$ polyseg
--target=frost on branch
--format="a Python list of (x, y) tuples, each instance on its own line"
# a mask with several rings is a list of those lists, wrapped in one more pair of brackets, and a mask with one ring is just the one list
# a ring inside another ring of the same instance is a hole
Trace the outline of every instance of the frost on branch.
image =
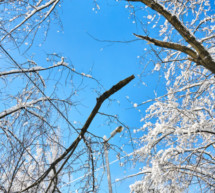
[[(11, 192), (15, 192), (20, 191), (25, 187), (31, 185), (34, 180), (32, 179), (38, 178), (40, 175), (52, 162), (54, 160), (61, 154), (62, 150), (58, 144), (59, 142), (60, 144), (59, 137), (60, 132), (59, 129), (57, 135), (53, 134), (55, 133), (50, 134), (50, 138), (51, 136), (54, 141), (51, 141), (47, 139), (46, 143), (49, 148), (50, 149), (45, 150), (46, 148), (45, 147), (41, 145), (41, 141), (40, 140), (36, 141), (34, 146), (27, 148), (23, 156), (24, 157), (19, 157), (20, 161), (16, 167), (16, 165), (12, 165), (11, 167), (8, 164), (8, 168), (10, 167), (10, 170), (11, 171), (6, 172), (5, 171), (1, 177), (1, 183), (3, 184), (2, 188), (6, 191), (6, 190), (10, 190)], [(49, 185), (49, 182), (44, 182), (40, 184), (40, 187), (38, 187), (34, 189), (31, 190), (33, 191), (38, 191), (38, 188), (42, 191), (42, 190), (46, 190)], [(55, 173), (51, 173), (49, 177), (50, 179), (54, 174)], [(57, 183), (58, 183), (62, 180), (59, 178)], [(17, 172), (14, 176), (13, 172), (15, 171)], [(11, 177), (13, 181), (11, 184)]]
[[(158, 38), (149, 37), (147, 32), (151, 27), (149, 24), (149, 29), (143, 31), (147, 35), (139, 35), (135, 34), (135, 36), (150, 42), (157, 46), (174, 50), (181, 51), (177, 53), (185, 54), (184, 60), (190, 60), (197, 65), (201, 65), (208, 69), (215, 74), (215, 63), (214, 56), (209, 50), (214, 47), (214, 26), (215, 14), (209, 10), (211, 9), (210, 1), (194, 0), (196, 1), (168, 1), (130, 0), (135, 2), (139, 1), (149, 7), (156, 12), (157, 16), (157, 21), (154, 23), (158, 23), (161, 25), (157, 28), (160, 29), (160, 37)], [(168, 56), (169, 54), (169, 50), (164, 49)], [(164, 61), (160, 58), (161, 62)], [(163, 57), (166, 54), (162, 54)], [(145, 9), (141, 7), (140, 9)]]
[[(79, 90), (73, 82), (73, 76), (77, 76), (76, 81), (80, 81), (79, 86), (84, 83), (85, 79), (96, 81), (91, 75), (80, 73), (74, 69), (73, 65), (69, 64), (65, 58), (56, 55), (48, 59), (49, 64), (41, 62), (39, 66), (36, 61), (30, 59), (22, 64), (16, 65), (5, 59), (6, 65), (1, 67), (0, 78), (2, 92), (0, 96), (1, 101), (0, 112), (0, 155), (1, 157), (0, 172), (1, 177), (0, 182), (0, 189), (6, 192), (13, 192), (20, 191), (33, 184), (65, 150), (64, 142), (60, 140), (63, 134), (62, 131), (69, 132), (71, 136), (66, 135), (71, 140), (78, 134), (73, 122), (68, 119), (67, 114), (70, 114), (72, 107), (76, 106), (75, 100), (75, 95)], [(59, 174), (60, 169), (57, 163), (46, 176), (46, 180), (42, 181), (30, 190), (34, 192), (44, 192), (58, 190), (62, 184), (70, 179), (64, 178)], [(70, 175), (75, 171), (70, 165), (66, 167), (66, 175)], [(86, 147), (79, 151), (80, 155), (89, 151)], [(87, 171), (92, 165), (91, 161), (89, 166), (81, 168), (83, 172)], [(70, 164), (77, 159), (74, 156), (74, 160), (70, 160)], [(97, 163), (94, 160), (93, 164)]]
[[(148, 29), (144, 29), (145, 34), (136, 36), (151, 43), (154, 52), (157, 51), (155, 55), (157, 58), (154, 71), (159, 70), (166, 82), (166, 94), (157, 98), (147, 109), (142, 128), (138, 130), (143, 136), (138, 140), (142, 147), (139, 153), (140, 159), (143, 165), (142, 171), (136, 174), (142, 176), (142, 180), (138, 181), (130, 186), (132, 192), (184, 192), (192, 190), (192, 188), (200, 189), (204, 192), (208, 191), (213, 192), (215, 189), (214, 181), (215, 165), (214, 157), (215, 147), (215, 108), (214, 104), (215, 96), (215, 79), (214, 75), (215, 71), (215, 54), (214, 45), (215, 15), (212, 9), (212, 5), (211, 1), (196, 0), (193, 1), (133, 0), (133, 2), (140, 2), (150, 8), (152, 12), (160, 21), (156, 23), (157, 29), (160, 25), (160, 37), (150, 34), (150, 24)], [(147, 19), (153, 23), (152, 17), (148, 15)], [(141, 7), (143, 12), (145, 7)]]
[[(156, 192), (183, 192), (188, 189), (191, 184), (198, 184), (207, 189), (214, 190), (214, 187), (211, 183), (215, 178), (214, 174), (215, 170), (214, 154), (215, 132), (215, 108), (214, 104), (215, 96), (215, 77), (203, 68), (194, 69), (197, 71), (187, 71), (186, 68), (180, 72), (175, 80), (171, 80), (170, 86), (168, 86), (168, 95), (159, 100), (150, 106), (147, 110), (147, 113), (143, 127), (139, 130), (146, 134), (141, 137), (140, 141), (143, 146), (142, 151), (138, 154), (142, 155), (144, 163), (149, 163), (143, 167), (143, 170), (150, 168), (152, 172), (143, 174), (143, 181), (136, 183), (131, 186), (132, 191), (137, 192), (142, 187), (141, 191), (146, 192), (153, 189)], [(183, 76), (185, 72), (187, 75)]]
[[(46, 37), (48, 27), (52, 20), (54, 19), (58, 19), (57, 12), (57, 5), (60, 5), (60, 0), (42, 0), (34, 1), (30, 0), (26, 1), (11, 1), (7, 0), (5, 1), (1, 1), (0, 4), (5, 9), (1, 9), (0, 13), (1, 21), (1, 30), (0, 34), (1, 38), (1, 42), (6, 41), (9, 39), (13, 41), (16, 45), (20, 46), (21, 44), (25, 43), (25, 45), (30, 46), (33, 44), (36, 33), (39, 31), (43, 33), (44, 37)], [(55, 18), (54, 18), (53, 13), (55, 13)]]

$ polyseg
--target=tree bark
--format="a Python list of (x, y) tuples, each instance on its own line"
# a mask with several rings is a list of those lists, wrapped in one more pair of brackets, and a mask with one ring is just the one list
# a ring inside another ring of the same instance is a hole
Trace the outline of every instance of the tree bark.
[(215, 74), (215, 62), (210, 54), (207, 50), (196, 38), (181, 22), (176, 16), (172, 14), (167, 10), (160, 4), (157, 2), (153, 0), (127, 0), (130, 2), (140, 2), (144, 4), (157, 12), (167, 19), (169, 22), (178, 32), (185, 40), (188, 44), (190, 44), (197, 54), (195, 59), (192, 56), (193, 61), (194, 61), (203, 66)]

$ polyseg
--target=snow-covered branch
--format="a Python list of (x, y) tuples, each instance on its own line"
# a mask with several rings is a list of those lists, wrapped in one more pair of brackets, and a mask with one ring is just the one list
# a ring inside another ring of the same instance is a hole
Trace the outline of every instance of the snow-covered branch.
[(64, 66), (68, 66), (62, 63), (59, 64), (55, 64), (57, 65), (51, 66), (46, 68), (38, 66), (26, 69), (23, 68), (22, 70), (17, 70), (19, 69), (15, 70), (8, 71), (2, 72), (0, 72), (0, 77), (3, 76), (5, 76), (15, 74), (20, 74), (33, 72), (37, 72), (51, 69), (57, 67)]
[(189, 48), (180, 44), (178, 44), (170, 42), (159, 41), (159, 40), (151, 38), (147, 36), (144, 36), (135, 34), (133, 34), (137, 37), (144, 40), (148, 41), (148, 42), (160, 47), (168, 48), (170, 49), (177, 50), (186, 54), (190, 56), (194, 59), (197, 59), (198, 56), (197, 56), (196, 52)]
[(41, 102), (48, 100), (48, 98), (42, 97), (44, 98), (40, 98), (29, 102), (20, 103), (8, 109), (7, 109), (0, 113), (0, 119), (1, 119), (18, 111), (22, 109), (29, 108), (27, 107), (32, 107), (33, 105), (38, 103)]
[(10, 35), (11, 36), (14, 31), (18, 29), (31, 18), (36, 14), (39, 12), (43, 11), (42, 10), (47, 8), (50, 7), (49, 12), (48, 10), (45, 16), (44, 15), (43, 21), (47, 18), (56, 6), (57, 4), (60, 0), (51, 0), (42, 5), (40, 5), (42, 1), (37, 4), (37, 5), (33, 7), (33, 9), (30, 13), (26, 13), (25, 18), (18, 24), (12, 29), (4, 36), (1, 39), (2, 42), (6, 37)]
[(212, 72), (215, 73), (215, 62), (212, 57), (208, 51), (197, 39), (190, 31), (180, 20), (177, 16), (173, 14), (169, 11), (157, 1), (153, 0), (129, 0), (127, 1), (134, 2), (140, 2), (144, 4), (154, 10), (158, 13), (162, 15), (178, 32), (184, 39), (187, 43), (191, 45), (194, 50), (198, 53), (199, 59), (203, 62), (200, 62), (204, 67), (208, 69)]

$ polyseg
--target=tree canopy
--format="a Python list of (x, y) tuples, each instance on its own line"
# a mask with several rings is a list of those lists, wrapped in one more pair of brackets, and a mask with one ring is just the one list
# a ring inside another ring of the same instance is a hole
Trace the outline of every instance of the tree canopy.
[[(125, 8), (128, 12), (130, 18), (136, 26), (136, 31), (133, 31), (132, 40), (103, 40), (92, 35), (93, 42), (122, 43), (142, 42), (142, 49), (150, 48), (143, 56), (138, 56), (143, 64), (141, 68), (150, 72), (152, 78), (159, 76), (163, 94), (139, 103), (129, 101), (137, 111), (144, 112), (141, 121), (142, 126), (133, 134), (129, 125), (123, 123), (118, 116), (99, 111), (101, 105), (115, 93), (119, 91), (134, 79), (132, 64), (130, 68), (131, 74), (108, 88), (104, 88), (101, 81), (97, 80), (91, 73), (79, 72), (64, 54), (55, 53), (47, 54), (46, 65), (34, 61), (31, 51), (35, 49), (36, 43), (45, 41), (56, 25), (61, 26), (61, 12), (64, 2), (60, 0), (18, 1), (0, 1), (1, 11), (0, 47), (2, 54), (1, 58), (4, 63), (1, 67), (0, 73), (1, 87), (0, 123), (1, 149), (0, 173), (2, 177), (0, 181), (0, 190), (4, 192), (53, 192), (70, 191), (69, 184), (65, 190), (63, 186), (70, 181), (70, 176), (77, 174), (87, 176), (79, 182), (79, 192), (100, 192), (100, 182), (94, 173), (103, 161), (103, 138), (96, 133), (89, 131), (89, 127), (96, 116), (100, 115), (108, 118), (108, 122), (102, 119), (103, 124), (122, 125), (129, 135), (128, 142), (133, 148), (133, 153), (126, 155), (127, 159), (142, 167), (139, 171), (118, 180), (125, 180), (131, 177), (139, 177), (135, 183), (130, 185), (130, 191), (135, 193), (142, 192), (213, 192), (215, 188), (215, 161), (214, 157), (215, 139), (214, 121), (215, 111), (214, 101), (215, 97), (214, 85), (215, 79), (215, 17), (214, 2), (210, 0), (130, 0), (125, 2), (113, 1), (114, 5)], [(83, 122), (77, 126), (71, 117), (82, 108), (77, 104), (82, 100), (79, 94), (91, 80), (97, 88), (91, 87), (96, 96), (91, 110), (87, 111)], [(93, 10), (102, 14), (102, 3), (98, 1), (93, 1), (94, 5)], [(138, 77), (141, 83), (147, 73), (143, 71)], [(119, 147), (115, 147), (115, 151), (120, 155), (124, 151)], [(24, 55), (25, 59), (20, 62), (15, 59)]]

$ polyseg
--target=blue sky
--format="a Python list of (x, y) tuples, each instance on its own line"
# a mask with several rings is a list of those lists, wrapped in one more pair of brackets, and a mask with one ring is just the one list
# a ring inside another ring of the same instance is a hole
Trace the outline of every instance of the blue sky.
[[(149, 45), (142, 41), (137, 41), (130, 43), (118, 43), (97, 41), (90, 36), (91, 35), (97, 39), (115, 41), (126, 41), (136, 39), (131, 33), (142, 33), (141, 29), (130, 17), (129, 10), (125, 8), (126, 2), (122, 2), (116, 3), (113, 1), (98, 2), (101, 9), (96, 12), (92, 10), (95, 6), (91, 0), (75, 1), (66, 1), (62, 3), (62, 11), (60, 15), (63, 26), (63, 30), (57, 25), (51, 26), (47, 41), (40, 47), (31, 49), (37, 53), (39, 48), (42, 54), (38, 57), (38, 61), (44, 60), (45, 56), (43, 55), (44, 51), (47, 53), (60, 53), (71, 60), (77, 71), (87, 73), (91, 71), (93, 76), (100, 81), (105, 88), (107, 89), (120, 80), (133, 74), (137, 78), (111, 98), (115, 99), (121, 103), (113, 102), (110, 104), (106, 102), (101, 108), (101, 112), (112, 114), (118, 114), (121, 121), (128, 125), (131, 131), (141, 127), (140, 120), (145, 111), (147, 105), (140, 107), (141, 113), (136, 109), (132, 108), (132, 104), (126, 98), (128, 95), (130, 101), (138, 104), (148, 99), (154, 98), (154, 89), (160, 96), (165, 92), (165, 88), (162, 79), (159, 83), (158, 74), (149, 75), (148, 70), (154, 68), (149, 66), (141, 78), (137, 77), (142, 73), (145, 64), (141, 62), (140, 57), (145, 57)], [(85, 106), (78, 107), (82, 114), (73, 112), (72, 120), (79, 121), (83, 123), (90, 112), (95, 103), (96, 94), (92, 92), (88, 93), (89, 88), (96, 87), (95, 82), (89, 80), (88, 87), (79, 96), (81, 101)], [(117, 178), (122, 178), (137, 171), (138, 167), (132, 169), (131, 164), (124, 168), (120, 168), (117, 162), (111, 166), (112, 182)], [(100, 116), (97, 116), (89, 129), (91, 131), (102, 137), (104, 135), (109, 136), (110, 132), (114, 129), (106, 125), (100, 121)], [(113, 188), (114, 192), (121, 193), (129, 192), (129, 184), (133, 183), (136, 178), (113, 184)], [(124, 143), (128, 143), (128, 138), (123, 139), (118, 135), (110, 141), (112, 144), (121, 146)], [(101, 187), (100, 192), (108, 192), (106, 175), (105, 173)], [(114, 152), (110, 152), (110, 162), (116, 159)], [(126, 145), (125, 150), (129, 153), (133, 150)], [(159, 35), (155, 32), (152, 36), (156, 37)], [(148, 86), (142, 85), (143, 80)], [(78, 173), (74, 178), (80, 177)], [(143, 58), (146, 60), (151, 58)], [(41, 56), (44, 56), (43, 60)]]
[[(89, 115), (96, 102), (96, 98), (98, 94), (103, 92), (121, 80), (133, 74), (136, 76), (136, 79), (111, 97), (111, 101), (107, 100), (101, 107), (100, 112), (113, 115), (118, 115), (120, 120), (128, 127), (134, 138), (142, 136), (142, 133), (133, 134), (133, 131), (141, 127), (140, 119), (145, 115), (145, 111), (149, 104), (143, 105), (137, 108), (133, 107), (134, 103), (139, 104), (144, 101), (155, 98), (155, 90), (158, 96), (165, 94), (166, 89), (163, 77), (159, 77), (159, 73), (152, 74), (151, 71), (154, 67), (153, 61), (156, 59), (150, 49), (150, 45), (145, 42), (140, 40), (127, 43), (125, 41), (136, 40), (133, 33), (144, 34), (142, 27), (146, 25), (148, 31), (153, 24), (148, 24), (147, 15), (152, 14), (150, 8), (140, 12), (136, 10), (136, 18), (140, 18), (144, 23), (141, 27), (131, 15), (132, 9), (126, 8), (128, 3), (123, 1), (117, 2), (112, 0), (102, 1), (97, 1), (101, 10), (97, 10), (93, 0), (71, 0), (62, 2), (61, 7), (58, 7), (60, 22), (54, 17), (48, 33), (47, 39), (43, 43), (44, 34), (39, 32), (31, 49), (21, 57), (14, 51), (9, 50), (19, 63), (24, 62), (31, 56), (41, 66), (48, 66), (53, 64), (46, 61), (46, 54), (58, 53), (65, 57), (74, 67), (80, 73), (90, 74), (95, 78), (103, 85), (105, 89), (101, 89), (95, 81), (90, 79), (85, 79), (82, 81), (80, 76), (75, 75), (71, 83), (80, 88), (80, 92), (74, 97), (77, 107), (71, 109), (68, 116), (70, 121), (77, 127), (81, 128)], [(106, 136), (109, 137), (111, 132), (115, 129), (118, 124), (108, 124), (107, 119), (101, 115), (97, 115), (90, 126), (89, 131), (100, 137)], [(128, 175), (136, 173), (141, 165), (135, 165), (129, 164), (124, 167), (120, 167), (118, 161), (110, 166), (111, 172), (112, 180), (123, 178)], [(125, 131), (121, 134), (116, 135), (109, 143), (120, 147), (125, 144), (124, 151), (128, 153), (133, 151), (130, 142), (129, 134)], [(69, 81), (64, 85), (67, 76), (67, 72), (59, 73), (57, 71), (50, 78), (63, 76), (60, 82), (62, 90), (58, 90), (58, 96), (63, 99), (73, 91)], [(129, 185), (140, 178), (136, 177), (116, 183), (112, 183), (114, 192), (121, 193), (129, 192)], [(65, 120), (59, 119), (57, 123), (67, 140), (63, 144), (68, 147), (76, 136), (69, 134)], [(104, 177), (101, 184), (99, 192), (108, 192), (106, 174), (105, 172)], [(17, 92), (17, 85), (22, 88), (21, 80), (4, 89), (6, 94), (6, 89), (12, 92), (11, 88), (16, 87)], [(50, 94), (55, 82), (47, 83), (46, 95)], [(109, 158), (110, 162), (116, 160), (116, 151), (110, 150)], [(159, 38), (158, 28), (150, 31), (150, 37)], [(84, 173), (77, 173), (73, 175), (73, 180), (81, 177)], [(2, 64), (2, 69), (7, 69), (7, 61)], [(75, 191), (74, 183), (71, 183), (71, 190)], [(28, 46), (24, 44), (20, 50), (24, 50)], [(46, 71), (40, 74), (47, 76)], [(6, 104), (8, 108), (13, 104)], [(98, 173), (104, 172), (101, 168)], [(61, 21), (63, 28), (59, 27)], [(11, 45), (6, 45), (7, 50)], [(135, 144), (137, 149), (139, 144)]]
[[(140, 79), (139, 76), (143, 71), (145, 64), (142, 64), (140, 58), (146, 56), (145, 53), (149, 48), (145, 41), (135, 41), (131, 43), (120, 43), (96, 41), (94, 38), (102, 40), (119, 41), (127, 41), (136, 39), (131, 33), (141, 33), (140, 28), (130, 18), (129, 10), (125, 8), (126, 2), (117, 3), (113, 1), (98, 2), (101, 9), (97, 11), (93, 11), (94, 6), (93, 1), (86, 0), (80, 1), (71, 0), (69, 1), (64, 1), (59, 9), (59, 14), (63, 25), (63, 29), (59, 26), (57, 21), (51, 27), (48, 34), (47, 40), (43, 43), (41, 41), (43, 34), (39, 33), (34, 45), (28, 52), (27, 55), (34, 55), (34, 59), (42, 66), (47, 66), (45, 53), (61, 53), (63, 56), (71, 61), (77, 71), (87, 73), (91, 73), (93, 77), (100, 81), (104, 88), (108, 89), (119, 81), (133, 74), (137, 78), (111, 98), (116, 100), (111, 103), (107, 102), (102, 106), (101, 111), (108, 114), (117, 114), (122, 122), (129, 126), (131, 133), (135, 129), (141, 127), (140, 119), (144, 115), (147, 105), (141, 107), (137, 109), (133, 108), (133, 103), (140, 103), (148, 99), (154, 98), (154, 89), (161, 95), (165, 90), (162, 81), (158, 81), (158, 74), (149, 75), (148, 71), (155, 67), (150, 65)], [(91, 91), (91, 88), (96, 88), (97, 84), (93, 81), (89, 80), (84, 83), (88, 86), (77, 97), (81, 104), (78, 108), (80, 112), (72, 111), (70, 121), (84, 122), (95, 104), (97, 94)], [(101, 120), (101, 116), (97, 116), (88, 130), (101, 137), (105, 135), (108, 137), (111, 131), (115, 129), (106, 125)], [(117, 178), (122, 178), (137, 171), (136, 169), (131, 169), (129, 165), (124, 168), (120, 168), (118, 162), (111, 166), (112, 182)], [(114, 192), (121, 193), (129, 192), (129, 186), (136, 178), (117, 183), (113, 185)], [(110, 142), (115, 145), (129, 144), (129, 138), (124, 137), (129, 134), (124, 133), (123, 138), (120, 138), (120, 135), (115, 136)], [(105, 175), (101, 187), (101, 192), (108, 192), (106, 174)], [(110, 152), (110, 162), (116, 159), (114, 152)], [(125, 151), (130, 153), (133, 149), (129, 146), (125, 146)], [(142, 81), (146, 82), (147, 86), (143, 85)], [(74, 178), (81, 176), (77, 174)], [(125, 97), (129, 96), (129, 100)]]

